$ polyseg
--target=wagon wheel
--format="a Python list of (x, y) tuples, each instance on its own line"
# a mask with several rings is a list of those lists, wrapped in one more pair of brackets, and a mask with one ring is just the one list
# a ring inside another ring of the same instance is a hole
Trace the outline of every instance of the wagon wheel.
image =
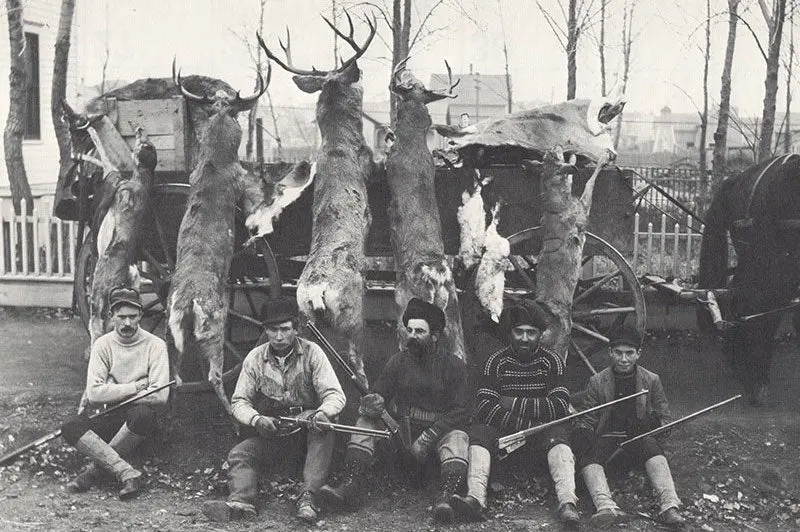
[[(237, 376), (244, 358), (250, 349), (255, 346), (262, 329), (258, 316), (260, 304), (266, 299), (280, 295), (281, 283), (276, 261), (268, 242), (262, 238), (255, 240), (254, 245), (246, 248), (242, 246), (248, 235), (239, 215), (237, 216), (236, 243), (228, 282), (229, 312), (226, 326), (224, 371), (223, 380), (228, 382)], [(150, 200), (150, 211), (142, 232), (144, 236), (138, 253), (141, 278), (141, 292), (144, 305), (142, 323), (143, 328), (161, 337), (166, 338), (166, 305), (172, 273), (174, 269), (178, 231), (189, 192), (189, 186), (184, 183), (154, 185)], [(90, 232), (81, 248), (76, 269), (75, 284), (78, 306), (84, 326), (89, 326), (89, 298), (94, 268), (97, 260), (93, 238)], [(178, 391), (194, 393), (211, 389), (207, 379), (207, 364), (188, 354), (184, 358), (181, 369), (182, 385)]]
[[(646, 322), (645, 302), (641, 287), (633, 270), (625, 258), (612, 246), (600, 237), (587, 232), (580, 274), (573, 299), (570, 355), (587, 358), (601, 350), (608, 344), (608, 336), (612, 329), (624, 325), (635, 328), (640, 334), (644, 333)], [(534, 297), (536, 284), (536, 263), (541, 244), (541, 231), (539, 227), (533, 227), (518, 232), (508, 237), (511, 248), (510, 260), (514, 270), (506, 273), (506, 293), (513, 295)]]

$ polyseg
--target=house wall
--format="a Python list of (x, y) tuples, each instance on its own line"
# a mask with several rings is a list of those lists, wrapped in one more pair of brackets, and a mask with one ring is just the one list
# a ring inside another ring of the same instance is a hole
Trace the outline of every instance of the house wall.
[[(23, 140), (23, 152), (28, 180), (34, 196), (47, 195), (54, 193), (59, 167), (57, 143), (52, 123), (50, 107), (55, 41), (58, 28), (61, 4), (61, 0), (28, 0), (23, 3), (24, 31), (39, 34), (40, 118), (41, 140)], [(8, 21), (5, 13), (0, 19), (0, 87), (0, 128), (5, 129), (9, 107), (8, 86), (10, 57), (8, 35)], [(78, 22), (81, 2), (77, 2), (72, 32), (67, 85), (67, 99), (74, 101), (78, 81), (81, 50), (79, 40)], [(0, 197), (10, 195), (8, 178), (3, 147), (0, 142)]]

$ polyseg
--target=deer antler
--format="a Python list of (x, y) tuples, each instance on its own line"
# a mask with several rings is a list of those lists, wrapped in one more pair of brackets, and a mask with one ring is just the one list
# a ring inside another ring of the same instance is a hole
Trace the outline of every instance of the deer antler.
[(199, 96), (192, 93), (185, 88), (182, 84), (180, 70), (176, 70), (176, 58), (173, 59), (172, 68), (173, 80), (175, 84), (179, 87), (183, 96), (187, 99), (201, 104), (208, 103), (212, 102), (213, 100), (206, 96)]
[(448, 91), (448, 97), (456, 98), (457, 97), (451, 94), (454, 88), (460, 84), (461, 78), (459, 78), (454, 84), (452, 81), (452, 69), (446, 59), (445, 63), (448, 75), (448, 83), (449, 87)]
[(367, 22), (370, 28), (370, 33), (364, 44), (360, 46), (355, 42), (354, 35), (354, 26), (350, 15), (345, 9), (345, 14), (348, 20), (349, 34), (346, 35), (324, 16), (321, 16), (333, 31), (353, 48), (356, 54), (346, 61), (342, 61), (342, 65), (337, 69), (340, 71), (347, 68), (365, 53), (376, 33), (377, 29), (377, 22), (374, 15), (372, 19), (367, 18)]
[(238, 90), (235, 99), (232, 101), (231, 106), (237, 109), (242, 110), (250, 108), (258, 99), (261, 96), (265, 93), (271, 80), (271, 63), (267, 60), (267, 79), (265, 81), (259, 69), (258, 74), (258, 80), (256, 92), (251, 96), (242, 99)]
[[(314, 69), (312, 70), (304, 70), (295, 68), (291, 64), (291, 55), (289, 49), (288, 51), (289, 45), (284, 47), (282, 42), (279, 43), (286, 53), (287, 57), (288, 63), (285, 63), (272, 52), (268, 48), (258, 32), (256, 34), (259, 44), (265, 52), (268, 58), (274, 61), (282, 68), (287, 71), (297, 75), (306, 76), (308, 75), (319, 76), (325, 75), (325, 72)], [(289, 32), (287, 27), (287, 43), (289, 43)]]

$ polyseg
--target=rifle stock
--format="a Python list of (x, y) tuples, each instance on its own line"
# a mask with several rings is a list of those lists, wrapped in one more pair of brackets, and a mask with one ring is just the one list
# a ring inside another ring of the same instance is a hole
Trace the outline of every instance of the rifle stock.
[[(36, 448), (48, 442), (57, 438), (61, 435), (61, 429), (57, 429), (25, 445), (7, 453), (0, 457), (0, 466), (9, 463), (19, 456), (31, 449)], [(95, 414), (89, 416), (89, 420), (105, 416), (115, 411), (141, 399), (164, 389), (175, 384), (175, 379), (165, 384), (147, 391), (139, 395), (135, 396)]]
[(645, 389), (633, 394), (617, 399), (596, 406), (546, 423), (525, 429), (498, 439), (498, 446), (500, 453), (500, 459), (505, 458), (508, 454), (525, 445), (527, 437), (547, 429), (551, 427), (595, 411), (603, 409), (648, 393), (650, 391)]
[[(308, 320), (305, 325), (328, 355), (334, 359), (337, 363), (348, 375), (355, 385), (360, 395), (363, 396), (370, 393), (368, 389), (358, 377), (356, 373), (321, 332), (312, 321)], [(408, 443), (404, 441), (399, 423), (385, 410), (381, 413), (381, 419), (391, 434), (392, 440), (401, 452), (407, 452), (408, 447)]]

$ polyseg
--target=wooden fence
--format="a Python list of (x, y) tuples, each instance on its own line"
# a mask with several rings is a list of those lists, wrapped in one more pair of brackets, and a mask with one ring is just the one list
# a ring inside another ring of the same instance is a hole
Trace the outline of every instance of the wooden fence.
[[(75, 252), (74, 245), (78, 222), (66, 222), (52, 216), (52, 197), (35, 198), (31, 215), (15, 215), (10, 199), (0, 197), (0, 280), (23, 280), (72, 279), (75, 271)], [(21, 206), (21, 212), (27, 212), (27, 206), (24, 199)]]
[(660, 215), (660, 225), (647, 220), (637, 212), (634, 216), (634, 236), (633, 255), (631, 263), (638, 276), (648, 273), (656, 274), (665, 277), (674, 277), (680, 279), (690, 279), (698, 271), (699, 265), (700, 247), (704, 226), (689, 216), (684, 224), (676, 222), (665, 214)]

